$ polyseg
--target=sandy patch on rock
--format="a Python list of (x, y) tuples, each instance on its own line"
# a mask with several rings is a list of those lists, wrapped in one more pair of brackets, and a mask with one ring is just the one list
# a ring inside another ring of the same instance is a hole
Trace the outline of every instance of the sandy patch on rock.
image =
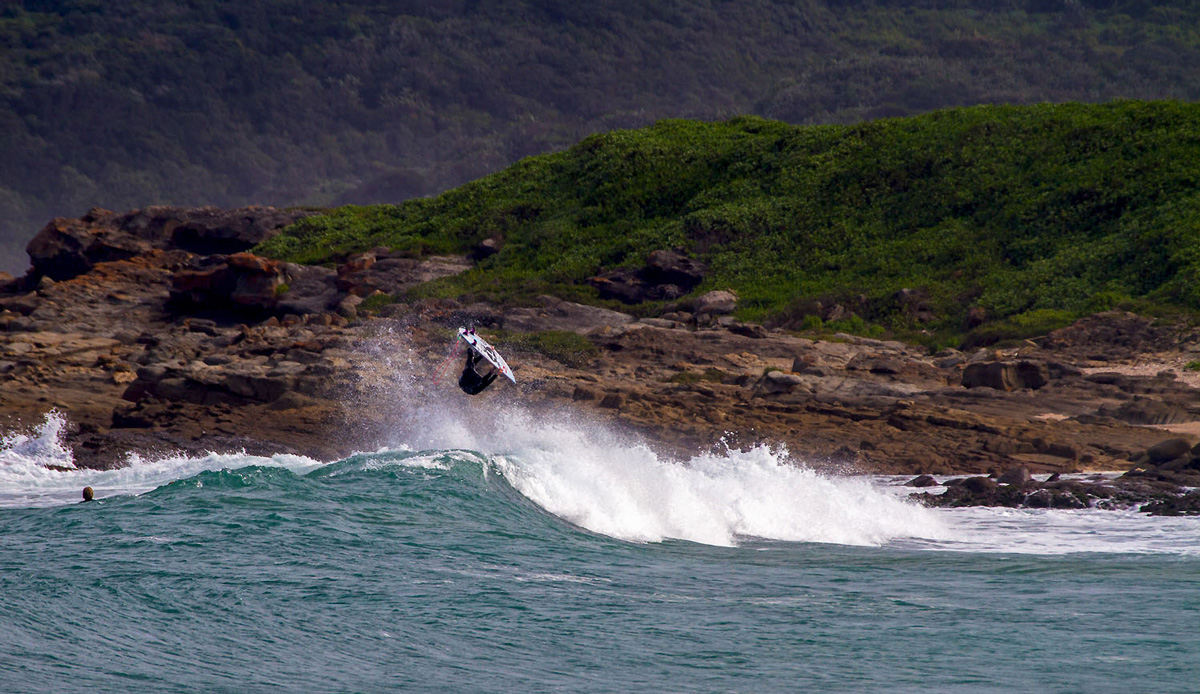
[(1055, 413), (1043, 413), (1031, 417), (1031, 419), (1041, 421), (1064, 421), (1070, 418), (1070, 415)]
[(1111, 364), (1103, 366), (1085, 367), (1080, 370), (1086, 374), (1103, 373), (1118, 373), (1131, 376), (1152, 377), (1167, 371), (1172, 372), (1177, 380), (1193, 388), (1200, 388), (1200, 371), (1188, 370), (1187, 365), (1195, 361), (1194, 355), (1189, 356), (1181, 355), (1155, 355), (1150, 358), (1141, 358), (1130, 364)]

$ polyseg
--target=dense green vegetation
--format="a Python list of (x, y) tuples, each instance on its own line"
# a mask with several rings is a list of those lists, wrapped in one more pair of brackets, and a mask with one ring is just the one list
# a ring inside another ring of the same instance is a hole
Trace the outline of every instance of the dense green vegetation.
[[(520, 302), (542, 292), (595, 301), (587, 279), (607, 268), (642, 265), (652, 249), (681, 248), (710, 265), (709, 278), (695, 291), (729, 287), (739, 293), (742, 318), (818, 328), (810, 307), (816, 299), (849, 307), (859, 332), (876, 325), (945, 340), (959, 335), (967, 308), (983, 307), (989, 320), (977, 330), (999, 337), (1042, 332), (1088, 312), (1140, 302), (1200, 311), (1200, 103), (1120, 101), (1102, 105), (979, 106), (846, 126), (795, 126), (748, 116), (717, 123), (671, 120), (643, 129), (592, 135), (564, 152), (527, 158), (505, 170), (438, 196), (393, 206), (347, 207), (303, 220), (258, 249), (263, 253), (310, 263), (329, 262), (355, 251), (382, 245), (417, 253), (463, 251), (487, 237), (503, 238), (501, 250), (469, 273), (437, 283), (433, 290), (449, 296), (467, 293)], [(933, 312), (932, 321), (896, 296), (908, 288)]]
[(150, 204), (327, 204), (393, 202), (441, 191), (492, 172), (526, 156), (561, 149), (593, 133), (648, 125), (662, 118), (724, 119), (748, 113), (799, 124), (848, 123), (976, 103), (1093, 102), (1118, 98), (1200, 100), (1200, 5), (1192, 0), (853, 0), (591, 0), (450, 0), (439, 2), (360, 0), (123, 0), (5, 0), (0, 12), (0, 269), (24, 269), (23, 243), (51, 216), (81, 214), (94, 204), (119, 210)]

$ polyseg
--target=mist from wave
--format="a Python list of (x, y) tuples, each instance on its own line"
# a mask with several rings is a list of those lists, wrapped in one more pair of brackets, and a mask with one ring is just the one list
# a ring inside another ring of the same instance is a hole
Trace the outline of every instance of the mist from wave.
[[(904, 536), (932, 539), (948, 537), (950, 530), (937, 513), (884, 492), (865, 478), (828, 476), (815, 472), (784, 448), (761, 445), (740, 451), (717, 443), (713, 450), (678, 461), (662, 456), (640, 437), (570, 409), (533, 410), (507, 396), (464, 399), (456, 390), (436, 387), (425, 378), (400, 376), (388, 385), (388, 401), (406, 403), (403, 414), (397, 412), (389, 446), (417, 450), (463, 449), (481, 452), (513, 487), (544, 510), (592, 532), (635, 542), (657, 542), (670, 538), (726, 547), (750, 538), (876, 546)], [(411, 369), (397, 368), (397, 374), (412, 374)]]

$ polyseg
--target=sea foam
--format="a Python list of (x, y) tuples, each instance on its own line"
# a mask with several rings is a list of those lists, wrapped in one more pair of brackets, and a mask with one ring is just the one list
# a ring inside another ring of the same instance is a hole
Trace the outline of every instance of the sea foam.
[(111, 470), (95, 470), (76, 467), (67, 443), (68, 422), (62, 414), (52, 411), (32, 434), (8, 433), (0, 437), (0, 507), (26, 507), (49, 506), (80, 501), (82, 487), (92, 486), (97, 499), (114, 496), (140, 494), (181, 479), (185, 479), (206, 471), (243, 468), (254, 465), (285, 467), (301, 475), (322, 464), (318, 461), (296, 455), (250, 456), (243, 453), (209, 454), (203, 456), (169, 455), (147, 458), (136, 452), (129, 453), (126, 466)]
[(678, 460), (667, 459), (636, 436), (568, 410), (536, 411), (499, 397), (465, 400), (455, 390), (453, 400), (443, 392), (404, 382), (397, 389), (408, 394), (413, 387), (423, 391), (420, 398), (397, 395), (409, 402), (421, 402), (397, 428), (391, 445), (422, 449), (467, 449), (481, 452), (515, 489), (548, 512), (588, 530), (624, 540), (648, 542), (676, 539), (725, 546), (750, 538), (876, 546), (898, 538), (943, 538), (950, 530), (935, 512), (885, 492), (871, 480), (857, 477), (831, 477), (815, 472), (782, 447), (756, 446), (742, 451), (718, 445), (714, 451)]

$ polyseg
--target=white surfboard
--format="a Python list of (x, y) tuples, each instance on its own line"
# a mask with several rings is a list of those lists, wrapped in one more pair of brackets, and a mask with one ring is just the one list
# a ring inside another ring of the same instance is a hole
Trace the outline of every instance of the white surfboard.
[(498, 372), (506, 377), (515, 384), (516, 382), (511, 370), (503, 358), (489, 343), (479, 336), (473, 333), (468, 333), (465, 328), (459, 328), (458, 337), (473, 348), (495, 367)]

